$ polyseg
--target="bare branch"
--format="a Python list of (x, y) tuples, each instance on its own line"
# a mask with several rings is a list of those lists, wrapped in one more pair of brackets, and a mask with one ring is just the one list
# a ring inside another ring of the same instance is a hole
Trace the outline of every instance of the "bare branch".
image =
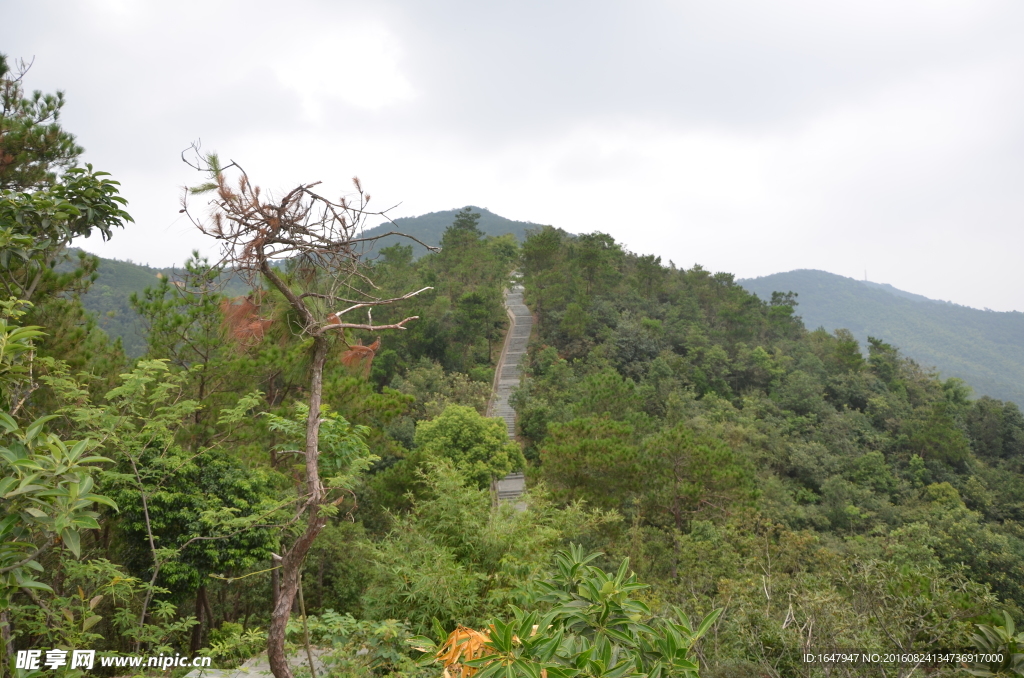
[[(426, 291), (434, 288), (429, 286), (402, 296), (385, 300), (381, 300), (373, 302), (366, 302), (358, 303), (332, 315), (339, 317), (353, 310), (361, 308), (390, 304), (408, 299)], [(323, 329), (327, 329), (334, 326), (329, 326)]]
[(323, 327), (321, 331), (336, 329), (355, 329), (371, 331), (391, 329), (404, 330), (409, 329), (403, 325), (410, 321), (419, 319), (419, 316), (412, 316), (404, 319), (397, 323), (385, 325), (359, 324), (351, 323), (337, 323)]
[(426, 248), (428, 251), (435, 252), (440, 251), (440, 247), (426, 244), (415, 237), (398, 231), (389, 231), (389, 232), (373, 236), (354, 239), (350, 242), (354, 243), (352, 244), (366, 242), (374, 242), (389, 236), (394, 235), (406, 238), (415, 242)]
[(354, 304), (363, 303), (363, 302), (334, 295), (324, 294), (312, 292), (306, 292), (299, 295), (299, 299), (310, 298), (315, 298), (327, 301), (341, 302), (345, 303)]

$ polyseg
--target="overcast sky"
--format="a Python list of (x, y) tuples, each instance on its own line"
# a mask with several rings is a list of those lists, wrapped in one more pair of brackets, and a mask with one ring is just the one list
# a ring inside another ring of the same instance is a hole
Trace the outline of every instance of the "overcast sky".
[(26, 84), (45, 91), (66, 90), (65, 125), (86, 149), (84, 159), (118, 178), (137, 223), (105, 243), (87, 240), (80, 245), (97, 254), (157, 265), (180, 264), (193, 248), (215, 251), (178, 213), (181, 184), (196, 181), (178, 156), (194, 140), (243, 164), (258, 184), (278, 189), (318, 179), (339, 195), (358, 174), (379, 208), (401, 202), (391, 215), (405, 217), (474, 203), (509, 218), (551, 224), (573, 232), (607, 231), (633, 251), (748, 278), (803, 267), (882, 282), (928, 296), (995, 310), (1024, 310), (1024, 4), (1018, 0), (904, 1), (740, 0), (595, 2), (387, 1), (191, 2), (0, 0), (5, 54), (36, 59)]

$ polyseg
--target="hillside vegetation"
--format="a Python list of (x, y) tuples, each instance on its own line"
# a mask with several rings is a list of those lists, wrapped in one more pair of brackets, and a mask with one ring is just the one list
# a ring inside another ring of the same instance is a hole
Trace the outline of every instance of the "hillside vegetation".
[[(515, 398), (527, 457), (536, 463), (532, 478), (542, 480), (558, 501), (615, 509), (624, 517), (597, 542), (606, 553), (629, 557), (643, 579), (654, 583), (650, 599), (702, 614), (719, 605), (726, 609), (702, 651), (716, 675), (806, 675), (798, 654), (808, 647), (907, 647), (968, 643), (965, 632), (995, 606), (1017, 611), (1024, 605), (1024, 465), (1024, 417), (1016, 404), (984, 397), (972, 402), (962, 381), (936, 378), (881, 338), (862, 346), (849, 331), (807, 330), (796, 315), (793, 295), (778, 292), (760, 300), (726, 274), (663, 267), (656, 257), (631, 254), (601, 233), (574, 237), (548, 227), (524, 242), (522, 263), (528, 300), (537, 315), (539, 331), (530, 353), (530, 378)], [(877, 675), (864, 666), (853, 675)]]
[(900, 347), (901, 351), (926, 368), (934, 367), (945, 377), (960, 377), (978, 393), (1024, 404), (1024, 313), (985, 311), (929, 299), (884, 285), (860, 281), (820, 271), (799, 270), (737, 282), (763, 299), (770, 299), (774, 291), (798, 293), (797, 311), (808, 328), (823, 327), (830, 332), (841, 328), (849, 329), (863, 346), (870, 335)]
[[(156, 285), (161, 275), (175, 281), (184, 273), (182, 268), (156, 268), (132, 262), (98, 257), (97, 279), (81, 297), (84, 308), (95, 315), (98, 326), (112, 338), (121, 340), (127, 355), (134, 358), (142, 355), (145, 350), (146, 327), (130, 302), (131, 294), (140, 294), (148, 287)], [(412, 217), (404, 217), (366, 230), (363, 237), (371, 237), (391, 231), (400, 231), (432, 246), (439, 246), (446, 228), (450, 226), (459, 210), (454, 209)], [(538, 225), (507, 219), (481, 208), (470, 208), (480, 215), (477, 228), (486, 236), (512, 235), (518, 243), (525, 240), (527, 230)], [(427, 253), (427, 249), (418, 243), (396, 235), (382, 238), (366, 249), (366, 259), (380, 258), (382, 250), (397, 244), (412, 247), (413, 258), (417, 259)], [(223, 293), (228, 296), (239, 296), (247, 294), (249, 289), (242, 281), (229, 276), (223, 284)], [(72, 249), (69, 253), (73, 259), (62, 265), (61, 270), (73, 270), (77, 250)]]
[[(186, 271), (179, 267), (156, 268), (134, 262), (95, 257), (98, 262), (92, 283), (81, 295), (82, 306), (95, 316), (97, 325), (112, 339), (120, 339), (127, 355), (133, 358), (140, 357), (145, 351), (148, 329), (131, 302), (132, 295), (140, 295), (148, 288), (157, 286), (162, 278), (172, 281), (181, 279)], [(242, 280), (228, 276), (218, 283), (226, 296), (239, 296), (249, 293), (249, 288)], [(56, 270), (69, 271), (74, 270), (75, 262), (82, 251), (71, 247), (68, 252), (69, 258), (57, 265)]]

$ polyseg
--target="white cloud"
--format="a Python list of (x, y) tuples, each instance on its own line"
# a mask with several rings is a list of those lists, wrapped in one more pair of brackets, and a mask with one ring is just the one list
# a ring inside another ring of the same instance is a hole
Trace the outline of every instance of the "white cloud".
[(282, 87), (292, 90), (300, 97), (305, 117), (312, 122), (324, 122), (328, 102), (339, 102), (351, 106), (372, 111), (411, 100), (415, 97), (415, 90), (400, 68), (401, 56), (398, 39), (383, 26), (367, 22), (319, 32), (309, 41), (302, 41), (292, 47), (293, 51), (274, 61), (272, 68)]

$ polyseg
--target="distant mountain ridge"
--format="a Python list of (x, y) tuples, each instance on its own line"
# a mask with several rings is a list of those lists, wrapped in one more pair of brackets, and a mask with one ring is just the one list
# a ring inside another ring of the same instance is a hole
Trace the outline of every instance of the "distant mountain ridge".
[[(120, 338), (127, 354), (133, 357), (141, 356), (146, 350), (145, 329), (141, 318), (132, 308), (129, 300), (132, 293), (141, 293), (148, 287), (158, 286), (161, 276), (172, 278), (183, 269), (171, 267), (157, 268), (132, 262), (100, 257), (97, 279), (82, 297), (83, 306), (95, 315), (99, 326), (112, 338)], [(74, 265), (70, 262), (59, 267), (66, 268)], [(72, 261), (77, 250), (72, 248)]]
[[(978, 395), (988, 395), (1024, 405), (1024, 312), (999, 313), (965, 307), (897, 289), (890, 285), (863, 281), (814, 270), (798, 270), (737, 282), (763, 299), (770, 299), (772, 291), (798, 292), (798, 311), (808, 329), (850, 329), (864, 347), (868, 336), (874, 336), (892, 344), (924, 366), (937, 368), (944, 377), (957, 376), (970, 384)], [(145, 350), (145, 326), (128, 301), (131, 294), (159, 284), (159, 276), (174, 277), (181, 269), (151, 267), (135, 263), (101, 258), (98, 279), (82, 300), (86, 309), (96, 314), (100, 326), (112, 337), (121, 337), (129, 356), (140, 356)], [(445, 229), (453, 221), (458, 208), (414, 217), (402, 218), (364, 231), (369, 236), (394, 230), (407, 233), (430, 245), (438, 245)], [(489, 236), (511, 233), (522, 243), (528, 231), (540, 225), (507, 219), (482, 208), (471, 208), (482, 215), (478, 227)], [(379, 241), (368, 255), (392, 244), (411, 244), (417, 257), (427, 252), (425, 248), (400, 236), (390, 236)], [(224, 292), (234, 295), (246, 293), (239, 285), (232, 285)]]
[(901, 290), (887, 283), (880, 283), (864, 280), (859, 282), (867, 286), (879, 289), (893, 295), (920, 302), (926, 302), (930, 303), (956, 305), (951, 302), (932, 299), (925, 296)]
[[(415, 217), (403, 217), (395, 219), (393, 223), (387, 222), (366, 230), (361, 237), (371, 237), (392, 231), (398, 232), (413, 236), (427, 245), (438, 246), (445, 229), (452, 224), (456, 214), (463, 208), (454, 209), (429, 213)], [(477, 225), (485, 235), (496, 236), (512, 233), (520, 243), (525, 242), (527, 230), (541, 228), (541, 224), (511, 220), (493, 213), (486, 209), (469, 205), (472, 211), (481, 215)], [(412, 246), (414, 259), (427, 254), (427, 248), (413, 241), (395, 234), (381, 239), (372, 246), (372, 252), (397, 244)]]
[[(100, 257), (97, 279), (82, 297), (83, 306), (95, 315), (99, 325), (111, 338), (121, 338), (126, 352), (131, 357), (139, 357), (146, 351), (146, 329), (142, 320), (129, 303), (132, 293), (141, 294), (146, 288), (158, 286), (161, 276), (173, 280), (183, 273), (183, 268), (177, 267), (158, 268), (133, 262)], [(224, 292), (231, 297), (248, 293), (248, 287), (239, 279), (225, 281)], [(77, 249), (71, 248), (72, 261), (61, 264), (58, 268), (69, 269), (73, 266)]]
[(770, 299), (773, 291), (796, 291), (798, 304), (796, 311), (808, 329), (823, 327), (830, 332), (842, 328), (849, 329), (864, 346), (869, 335), (896, 346), (906, 355), (924, 366), (937, 368), (943, 377), (957, 376), (971, 385), (977, 395), (987, 395), (1024, 405), (1024, 313), (981, 310), (933, 299), (901, 290), (889, 285), (856, 280), (822, 271), (803, 269), (736, 282), (763, 299)]
[[(97, 280), (82, 298), (84, 307), (96, 315), (99, 324), (112, 338), (121, 338), (128, 356), (139, 357), (146, 351), (145, 328), (141, 319), (131, 306), (129, 300), (132, 293), (141, 293), (148, 287), (156, 287), (161, 276), (172, 278), (183, 270), (173, 267), (157, 268), (128, 261), (101, 258)], [(444, 231), (454, 220), (459, 208), (412, 217), (403, 217), (366, 230), (362, 237), (369, 237), (391, 231), (406, 233), (431, 246), (439, 245)], [(537, 224), (506, 219), (483, 208), (468, 206), (481, 215), (478, 226), (486, 235), (495, 236), (512, 233), (520, 243), (525, 241), (527, 230), (541, 227)], [(427, 253), (426, 248), (411, 240), (395, 235), (376, 241), (366, 254), (370, 257), (381, 249), (395, 244), (412, 245), (415, 258)], [(247, 293), (247, 288), (239, 280), (227, 283), (224, 293), (234, 297)]]

